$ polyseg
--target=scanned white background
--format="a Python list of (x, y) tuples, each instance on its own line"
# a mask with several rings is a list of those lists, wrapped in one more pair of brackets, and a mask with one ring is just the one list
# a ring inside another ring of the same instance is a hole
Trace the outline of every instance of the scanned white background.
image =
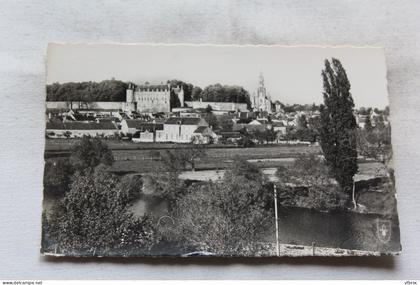
[[(299, 1), (180, 1), (132, 1), (128, 0), (90, 1), (82, 0), (62, 1), (44, 0), (26, 1), (0, 0), (0, 145), (0, 279), (67, 279), (220, 278), (315, 279), (344, 278), (381, 279), (396, 278), (401, 279), (420, 278), (419, 182), (420, 174), (419, 128), (420, 116), (420, 1), (309, 0)], [(324, 258), (212, 260), (205, 261), (170, 259), (133, 259), (123, 260), (61, 259), (54, 262), (39, 255), (41, 211), (44, 131), (44, 98), (45, 54), (47, 43), (52, 41), (69, 42), (140, 42), (240, 44), (333, 45), (382, 46), (386, 50), (393, 130), (393, 138), (403, 254), (394, 258)]]

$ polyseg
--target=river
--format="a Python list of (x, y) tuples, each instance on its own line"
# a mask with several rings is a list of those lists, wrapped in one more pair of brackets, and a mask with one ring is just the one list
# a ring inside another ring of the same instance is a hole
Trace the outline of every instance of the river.
[[(279, 207), (279, 237), (280, 243), (285, 243), (303, 245), (313, 245), (324, 247), (335, 247), (339, 248), (364, 250), (384, 252), (391, 251), (395, 252), (400, 250), (400, 238), (398, 217), (384, 218), (379, 215), (363, 214), (341, 211), (325, 213), (307, 209), (299, 208), (291, 208), (287, 209)], [(389, 239), (384, 242), (379, 239), (380, 230), (383, 223), (391, 225), (385, 229), (390, 233)], [(275, 240), (275, 231), (273, 230), (272, 235), (267, 237), (271, 240)]]
[[(377, 214), (364, 214), (344, 211), (326, 212), (322, 212), (301, 208), (285, 208), (279, 205), (278, 209), (279, 219), (279, 243), (324, 247), (339, 248), (357, 250), (364, 250), (380, 252), (385, 252), (389, 251), (396, 252), (400, 250), (400, 241), (399, 224), (397, 215), (392, 216), (387, 218)], [(222, 179), (226, 170), (202, 170), (198, 171), (185, 171), (180, 174), (180, 179), (200, 181), (218, 180)], [(272, 230), (266, 233), (264, 242), (270, 243), (275, 242), (275, 235), (274, 216)], [(262, 171), (272, 181), (276, 181), (276, 168), (263, 168)], [(384, 242), (378, 238), (383, 224), (387, 225), (386, 230), (389, 235), (389, 239)], [(290, 159), (282, 159), (286, 162), (290, 162)]]

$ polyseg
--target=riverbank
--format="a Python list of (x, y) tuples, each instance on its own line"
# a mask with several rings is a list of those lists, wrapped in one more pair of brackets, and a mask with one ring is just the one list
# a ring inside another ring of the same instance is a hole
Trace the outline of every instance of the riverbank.
[[(401, 251), (391, 251), (383, 252), (379, 251), (357, 250), (324, 247), (310, 246), (287, 244), (279, 244), (279, 254), (278, 256), (275, 244), (262, 244), (261, 246), (266, 248), (270, 246), (270, 250), (264, 249), (257, 253), (252, 254), (252, 257), (305, 257), (309, 256), (330, 257), (369, 256), (395, 256), (400, 255)], [(166, 252), (166, 256), (189, 258), (188, 253), (170, 253)], [(51, 252), (43, 252), (43, 256), (51, 256), (60, 257), (65, 256), (64, 254)], [(191, 256), (196, 257), (216, 257), (219, 255), (211, 254), (201, 255), (198, 253)], [(145, 252), (144, 255), (149, 256), (162, 256), (162, 253)], [(239, 254), (231, 257), (247, 257)], [(107, 257), (105, 256), (95, 256), (98, 257)]]
[[(336, 248), (323, 247), (313, 246), (295, 245), (291, 244), (279, 244), (279, 257), (293, 257), (316, 256), (341, 257), (348, 256), (392, 256), (399, 255), (401, 251), (391, 251), (383, 252), (379, 251), (359, 250)], [(260, 256), (277, 256), (276, 248), (275, 244), (270, 244), (271, 250)]]

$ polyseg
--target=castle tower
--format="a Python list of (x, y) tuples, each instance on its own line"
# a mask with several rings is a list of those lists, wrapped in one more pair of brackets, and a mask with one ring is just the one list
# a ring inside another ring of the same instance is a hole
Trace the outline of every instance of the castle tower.
[(130, 83), (129, 83), (127, 88), (126, 91), (126, 102), (124, 103), (122, 103), (122, 110), (125, 112), (130, 112), (135, 111), (136, 107), (136, 105), (134, 97), (134, 88), (135, 88), (134, 84)]
[(126, 91), (126, 103), (133, 103), (134, 101), (134, 87), (132, 83), (129, 83), (128, 87)]
[(184, 107), (184, 92), (182, 84), (181, 86), (178, 93), (178, 98), (180, 102), (180, 106), (183, 107)]

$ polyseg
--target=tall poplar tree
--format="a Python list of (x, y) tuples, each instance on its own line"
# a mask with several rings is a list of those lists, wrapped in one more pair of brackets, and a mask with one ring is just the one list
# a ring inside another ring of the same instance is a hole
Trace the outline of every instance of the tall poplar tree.
[(322, 71), (324, 104), (322, 104), (320, 110), (321, 114), (320, 141), (323, 153), (327, 163), (334, 177), (346, 193), (350, 195), (353, 190), (354, 176), (358, 170), (357, 160), (356, 137), (356, 132), (357, 124), (353, 113), (354, 103), (350, 91), (351, 86), (344, 68), (338, 59), (332, 58), (331, 63), (327, 58), (325, 61), (325, 69)]

